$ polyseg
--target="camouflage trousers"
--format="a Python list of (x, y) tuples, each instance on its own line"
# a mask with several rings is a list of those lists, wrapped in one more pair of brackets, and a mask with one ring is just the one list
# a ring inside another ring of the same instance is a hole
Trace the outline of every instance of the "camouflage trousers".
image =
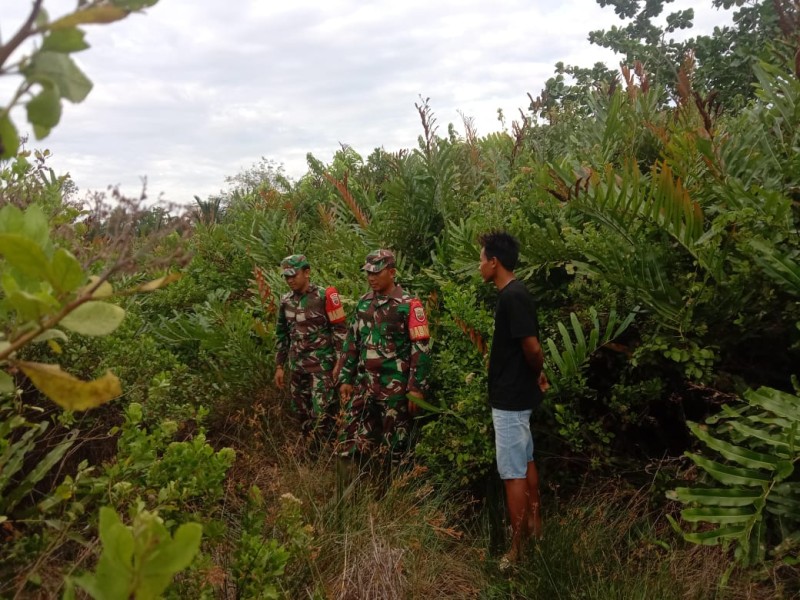
[(389, 452), (395, 456), (406, 450), (413, 420), (408, 410), (408, 401), (405, 395), (393, 395), (386, 398), (375, 398), (366, 387), (356, 387), (350, 400), (340, 412), (338, 440), (338, 451), (341, 456), (369, 455), (377, 450)]
[(310, 373), (296, 370), (290, 376), (289, 385), (292, 407), (300, 422), (303, 434), (308, 435), (313, 434), (323, 438), (331, 436), (334, 430), (337, 405), (335, 392), (331, 372), (325, 371)]

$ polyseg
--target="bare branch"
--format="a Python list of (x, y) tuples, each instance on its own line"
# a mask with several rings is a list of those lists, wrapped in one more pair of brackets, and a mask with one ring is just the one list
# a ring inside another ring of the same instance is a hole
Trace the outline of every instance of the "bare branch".
[(27, 20), (20, 28), (11, 40), (6, 44), (0, 47), (0, 69), (5, 63), (12, 54), (33, 31), (33, 26), (40, 12), (43, 0), (34, 0), (34, 4)]

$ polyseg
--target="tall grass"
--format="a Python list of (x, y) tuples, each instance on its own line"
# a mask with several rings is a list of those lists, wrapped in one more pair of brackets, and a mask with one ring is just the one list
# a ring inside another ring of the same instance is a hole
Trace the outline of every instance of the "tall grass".
[(719, 587), (722, 577), (732, 558), (720, 548), (688, 545), (675, 534), (662, 514), (663, 506), (654, 507), (653, 497), (646, 490), (632, 490), (621, 481), (615, 480), (589, 491), (583, 491), (564, 504), (546, 503), (544, 539), (530, 543), (522, 561), (506, 573), (497, 572), (490, 585), (482, 594), (483, 598), (582, 599), (592, 600), (623, 599), (681, 599), (750, 599), (795, 597), (777, 581), (755, 581), (748, 573), (736, 572), (725, 587)]
[[(346, 487), (337, 482), (336, 458), (321, 456), (302, 463), (287, 454), (280, 469), (282, 485), (303, 502), (307, 516), (314, 529), (314, 551), (300, 564), (294, 565), (291, 582), (287, 586), (287, 596), (292, 598), (320, 596), (339, 599), (475, 598), (488, 583), (484, 565), (485, 551), (468, 540), (476, 538), (463, 529), (468, 503), (451, 490), (435, 489), (426, 479), (423, 468), (417, 467), (388, 476), (369, 466), (362, 469)], [(336, 492), (343, 487), (344, 493)]]
[(243, 485), (257, 484), (275, 504), (275, 536), (280, 537), (279, 508), (281, 495), (290, 494), (299, 500), (303, 519), (311, 532), (307, 549), (295, 553), (282, 580), (282, 593), (286, 598), (367, 599), (509, 598), (534, 599), (715, 599), (728, 600), (795, 597), (796, 571), (753, 574), (736, 571), (723, 589), (718, 584), (732, 559), (723, 549), (685, 544), (672, 530), (663, 516), (663, 503), (647, 491), (632, 489), (620, 480), (593, 483), (562, 503), (553, 493), (544, 495), (545, 539), (529, 544), (522, 561), (507, 572), (500, 572), (497, 561), (504, 542), (496, 524), (503, 512), (501, 495), (481, 506), (463, 492), (432, 484), (422, 467), (396, 468), (391, 477), (375, 465), (366, 465), (343, 487), (337, 473), (336, 458), (330, 450), (309, 450), (307, 443), (299, 440), (284, 410), (268, 400), (266, 408), (249, 409), (246, 425), (239, 420), (236, 432), (229, 429), (228, 439), (238, 438), (241, 471), (233, 477)]

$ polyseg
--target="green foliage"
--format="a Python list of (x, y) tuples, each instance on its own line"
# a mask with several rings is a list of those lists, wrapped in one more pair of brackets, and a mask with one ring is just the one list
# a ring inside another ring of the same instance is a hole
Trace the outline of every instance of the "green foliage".
[[(100, 509), (99, 533), (103, 548), (95, 573), (78, 576), (71, 580), (96, 600), (109, 600), (119, 598), (135, 598), (139, 600), (154, 600), (160, 597), (177, 573), (188, 567), (199, 550), (203, 527), (196, 523), (183, 523), (171, 534), (157, 513), (145, 510), (139, 505), (130, 526), (126, 526), (112, 508), (104, 507)], [(68, 591), (64, 597), (74, 598), (74, 592)]]
[[(260, 599), (276, 599), (282, 597), (279, 593), (279, 582), (291, 557), (290, 552), (275, 539), (266, 537), (264, 530), (264, 500), (259, 489), (254, 485), (250, 490), (244, 512), (240, 520), (241, 530), (236, 539), (230, 569), (235, 586), (237, 597)], [(287, 523), (296, 523), (300, 513), (295, 510)]]
[(111, 489), (111, 498), (118, 502), (128, 502), (137, 495), (157, 501), (161, 511), (167, 513), (178, 510), (193, 503), (202, 503), (210, 511), (223, 493), (223, 483), (228, 470), (234, 462), (235, 454), (232, 449), (226, 448), (216, 451), (208, 444), (204, 433), (200, 431), (187, 441), (172, 441), (178, 429), (178, 423), (166, 420), (148, 430), (143, 421), (143, 408), (137, 403), (132, 403), (125, 409), (125, 420), (118, 442), (117, 461), (105, 468), (105, 476)]
[[(504, 131), (480, 137), (467, 116), (462, 136), (452, 124), (441, 136), (427, 99), (417, 106), (423, 130), (417, 148), (393, 153), (378, 149), (367, 157), (344, 145), (327, 164), (309, 155), (309, 172), (295, 183), (267, 160), (229, 179), (230, 189), (197, 204), (184, 225), (191, 259), (181, 280), (146, 266), (130, 273), (131, 254), (115, 254), (118, 245), (151, 248), (164, 265), (183, 242), (177, 232), (163, 237), (175, 219), (161, 209), (142, 211), (130, 228), (135, 237), (117, 239), (128, 210), (123, 205), (97, 219), (69, 201), (69, 181), (46, 170), (43, 153), (19, 153), (0, 173), (0, 367), (0, 391), (19, 406), (0, 420), (0, 516), (14, 536), (1, 553), (5, 570), (23, 572), (0, 593), (55, 592), (41, 574), (69, 571), (94, 527), (91, 517), (102, 504), (133, 515), (132, 529), (104, 511), (100, 525), (104, 551), (96, 573), (76, 580), (91, 594), (137, 595), (271, 597), (318, 594), (368, 571), (417, 598), (445, 587), (399, 581), (431, 547), (463, 550), (421, 477), (403, 505), (403, 474), (373, 499), (370, 492), (326, 515), (325, 474), (298, 469), (314, 486), (301, 500), (285, 494), (271, 507), (256, 489), (241, 499), (260, 465), (242, 464), (246, 485), (232, 471), (234, 452), (220, 446), (254, 441), (235, 439), (243, 419), (230, 406), (244, 403), (247, 423), (273, 420), (272, 386), (275, 304), (286, 288), (277, 266), (285, 255), (301, 251), (311, 258), (314, 282), (337, 286), (348, 309), (365, 290), (362, 257), (379, 245), (397, 252), (399, 281), (425, 301), (433, 335), (433, 382), (417, 427), (416, 459), (428, 467), (434, 480), (472, 486), (492, 469), (494, 452), (486, 390), (486, 363), (495, 289), (477, 281), (478, 234), (493, 228), (508, 228), (522, 243), (517, 275), (536, 296), (552, 388), (536, 418), (538, 456), (547, 457), (549, 490), (574, 479), (581, 468), (624, 464), (640, 474), (644, 455), (686, 450), (686, 418), (701, 419), (736, 391), (765, 384), (788, 390), (788, 374), (800, 358), (797, 189), (800, 86), (784, 39), (774, 35), (776, 54), (760, 41), (776, 30), (764, 2), (737, 7), (742, 20), (705, 40), (672, 43), (665, 34), (689, 26), (691, 13), (679, 12), (657, 26), (665, 4), (612, 1), (630, 27), (596, 35), (595, 41), (642, 61), (617, 77), (600, 64), (588, 69), (561, 65), (543, 94)], [(763, 388), (749, 408), (725, 409), (714, 432), (692, 424), (691, 431), (722, 459), (692, 454), (699, 469), (720, 482), (676, 491), (698, 541), (733, 541), (745, 563), (767, 558), (796, 559), (795, 416), (780, 413), (797, 398)], [(542, 548), (526, 577), (498, 586), (497, 595), (690, 595), (700, 587), (669, 592), (674, 567), (647, 568), (672, 554), (643, 521), (613, 529), (626, 513), (601, 506), (580, 516), (559, 510), (551, 520), (565, 536)], [(42, 42), (19, 66), (30, 120), (40, 136), (58, 123), (62, 98), (79, 101), (90, 87), (69, 55), (87, 47), (81, 25), (111, 21), (155, 1), (82, 2), (77, 12), (26, 31)], [(206, 527), (206, 550), (171, 589), (165, 589), (183, 559), (140, 590), (142, 568), (156, 548), (174, 546), (173, 526), (197, 520)], [(123, 402), (89, 415), (50, 412), (31, 418), (39, 399), (22, 376), (74, 409), (92, 405), (110, 367), (126, 390)], [(377, 571), (368, 554), (397, 548), (415, 548), (401, 569)], [(5, 148), (18, 143), (7, 107), (0, 115), (0, 138)], [(720, 101), (736, 110), (722, 111), (709, 89), (723, 86), (732, 91)], [(682, 52), (691, 47), (698, 52), (694, 81)], [(395, 526), (400, 513), (415, 515), (415, 528)], [(332, 573), (341, 547), (349, 548), (342, 572)], [(631, 574), (637, 585), (621, 583), (614, 568)], [(614, 307), (602, 325), (596, 307)]]
[(493, 324), (492, 315), (475, 301), (478, 296), (476, 284), (461, 287), (451, 283), (442, 288), (442, 299), (445, 310), (438, 320), (438, 326), (434, 332), (435, 340), (432, 374), (435, 398), (430, 402), (440, 410), (440, 416), (423, 424), (415, 451), (420, 460), (431, 469), (434, 476), (464, 484), (476, 481), (488, 472), (494, 460), (494, 448), (491, 430), (491, 415), (486, 396), (485, 341), (491, 334)]
[(217, 393), (224, 396), (256, 388), (265, 383), (271, 370), (271, 352), (274, 342), (274, 315), (261, 316), (265, 310), (259, 301), (251, 297), (248, 303), (233, 302), (228, 291), (216, 290), (209, 294), (204, 302), (194, 305), (191, 311), (175, 312), (168, 318), (161, 316), (146, 328), (148, 332), (162, 343), (172, 348), (190, 365), (205, 372), (205, 386), (212, 380)]
[[(125, 18), (130, 12), (154, 5), (158, 0), (112, 0), (108, 2), (100, 0), (79, 3), (75, 11), (51, 21), (41, 2), (35, 2), (28, 17), (14, 36), (0, 47), (0, 65), (3, 75), (22, 76), (22, 81), (8, 104), (0, 109), (0, 160), (16, 156), (20, 142), (17, 129), (10, 117), (11, 111), (26, 96), (30, 97), (26, 104), (27, 117), (37, 139), (44, 139), (59, 122), (62, 114), (62, 100), (78, 103), (82, 102), (92, 89), (92, 83), (80, 69), (70, 55), (89, 48), (84, 38), (86, 34), (78, 25), (108, 23)], [(18, 58), (13, 64), (7, 64), (24, 42), (32, 38), (37, 39), (38, 43), (33, 52)]]
[(681, 487), (670, 491), (667, 496), (690, 506), (681, 511), (681, 518), (688, 523), (700, 523), (710, 525), (684, 532), (685, 539), (700, 545), (734, 545), (736, 559), (747, 565), (759, 564), (766, 558), (797, 561), (800, 536), (800, 487), (795, 472), (795, 466), (800, 460), (800, 447), (797, 443), (800, 418), (797, 396), (769, 388), (761, 388), (744, 393), (748, 404), (738, 407), (724, 406), (721, 414), (708, 420), (710, 427), (690, 424), (691, 431), (711, 452), (710, 456), (697, 453), (687, 454), (692, 460), (716, 485)]
[[(61, 406), (69, 409), (84, 410), (108, 401), (121, 393), (118, 380), (110, 373), (102, 380), (83, 382), (62, 372), (58, 366), (16, 362), (15, 353), (28, 344), (68, 338), (58, 326), (71, 331), (93, 335), (106, 335), (117, 329), (126, 312), (118, 306), (92, 299), (106, 278), (90, 282), (78, 260), (65, 248), (56, 248), (50, 239), (50, 227), (43, 210), (34, 205), (23, 211), (12, 205), (6, 205), (0, 211), (0, 255), (5, 260), (2, 264), (2, 297), (0, 301), (0, 364), (10, 364), (23, 370), (40, 390)], [(7, 375), (3, 379), (5, 391), (12, 391), (13, 386)]]
[(0, 406), (0, 481), (0, 522), (7, 521), (15, 508), (33, 489), (62, 459), (66, 453), (73, 445), (78, 432), (74, 430), (67, 435), (54, 447), (41, 457), (32, 468), (23, 469), (40, 440), (50, 425), (47, 421), (32, 423), (14, 411), (10, 406)]
[(571, 333), (563, 323), (559, 322), (557, 326), (561, 336), (561, 344), (564, 350), (559, 350), (554, 338), (548, 338), (545, 343), (547, 347), (550, 359), (557, 370), (548, 370), (548, 377), (555, 392), (559, 391), (560, 383), (580, 378), (582, 370), (591, 355), (603, 346), (620, 336), (634, 320), (636, 313), (632, 312), (621, 322), (617, 320), (616, 311), (609, 311), (605, 329), (601, 327), (596, 309), (590, 306), (589, 311), (592, 326), (587, 339), (576, 313), (570, 313)]

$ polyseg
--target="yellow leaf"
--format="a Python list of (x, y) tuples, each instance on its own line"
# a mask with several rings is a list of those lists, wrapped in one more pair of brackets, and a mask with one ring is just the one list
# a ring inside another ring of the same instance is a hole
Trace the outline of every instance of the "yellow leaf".
[(79, 10), (60, 18), (49, 25), (45, 29), (55, 30), (69, 28), (82, 24), (95, 24), (110, 23), (124, 18), (128, 15), (128, 11), (112, 5), (99, 5)]
[[(104, 281), (92, 294), (92, 298), (106, 298), (112, 296), (114, 292), (112, 286), (108, 281)], [(90, 276), (89, 284), (78, 290), (78, 295), (81, 296), (85, 294), (89, 288), (93, 287), (100, 278), (96, 276)]]
[(181, 274), (177, 273), (172, 273), (139, 286), (136, 290), (142, 292), (147, 292), (159, 289), (181, 278)]
[(46, 341), (48, 345), (53, 352), (57, 354), (61, 354), (62, 352), (61, 346), (58, 343), (55, 339), (50, 339)]
[(100, 405), (122, 394), (121, 384), (118, 378), (109, 371), (101, 377), (93, 381), (83, 381), (61, 370), (60, 366), (33, 362), (15, 361), (14, 365), (21, 369), (38, 389), (61, 407), (70, 410), (83, 411)]

